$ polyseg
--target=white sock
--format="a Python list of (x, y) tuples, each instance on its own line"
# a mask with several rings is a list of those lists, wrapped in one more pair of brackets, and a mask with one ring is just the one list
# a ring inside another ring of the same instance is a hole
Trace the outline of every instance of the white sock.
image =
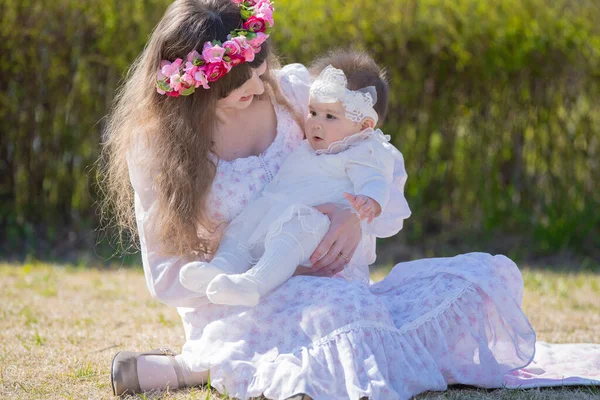
[(176, 355), (174, 361), (171, 357), (158, 355), (148, 355), (139, 357), (137, 362), (138, 378), (142, 392), (148, 392), (154, 390), (164, 390), (168, 388), (172, 390), (183, 389), (179, 386), (175, 369), (179, 367), (185, 382), (185, 386), (189, 387), (201, 385), (207, 382), (208, 371), (196, 372), (190, 370), (181, 355)]
[(243, 255), (227, 252), (218, 252), (210, 263), (202, 262), (192, 262), (184, 265), (180, 271), (180, 282), (186, 288), (195, 292), (205, 294), (208, 285), (217, 275), (224, 274), (234, 274), (246, 271), (249, 266), (249, 262), (245, 259)]
[(279, 286), (292, 276), (298, 265), (311, 255), (317, 244), (313, 236), (309, 238), (307, 233), (304, 233), (305, 237), (300, 237), (300, 241), (289, 233), (282, 233), (271, 240), (259, 262), (246, 273), (234, 275), (218, 275), (211, 281), (206, 290), (206, 294), (211, 302), (218, 304), (255, 306), (262, 296)]

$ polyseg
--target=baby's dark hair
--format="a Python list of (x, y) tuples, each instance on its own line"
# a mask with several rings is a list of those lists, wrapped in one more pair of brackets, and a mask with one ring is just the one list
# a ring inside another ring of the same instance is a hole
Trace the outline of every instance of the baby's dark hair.
[(317, 76), (329, 65), (342, 70), (346, 76), (349, 90), (355, 90), (370, 86), (374, 86), (377, 93), (377, 102), (373, 107), (379, 117), (377, 125), (380, 126), (385, 119), (387, 113), (389, 92), (386, 74), (367, 53), (352, 49), (336, 49), (318, 58), (311, 64), (310, 71), (313, 76)]

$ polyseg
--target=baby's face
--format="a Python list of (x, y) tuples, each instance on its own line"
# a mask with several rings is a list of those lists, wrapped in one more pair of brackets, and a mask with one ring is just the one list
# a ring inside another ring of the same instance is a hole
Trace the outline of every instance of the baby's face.
[(311, 99), (309, 106), (309, 114), (306, 121), (305, 132), (307, 139), (314, 150), (327, 149), (330, 144), (361, 131), (361, 125), (350, 120), (345, 117), (345, 111), (343, 106), (340, 102), (332, 103), (318, 103)]

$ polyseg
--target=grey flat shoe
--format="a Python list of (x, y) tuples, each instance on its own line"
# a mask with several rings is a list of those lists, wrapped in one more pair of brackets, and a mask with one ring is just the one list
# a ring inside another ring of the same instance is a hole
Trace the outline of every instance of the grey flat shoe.
[(121, 351), (116, 354), (112, 360), (111, 373), (111, 384), (114, 396), (131, 395), (141, 392), (138, 376), (137, 367), (137, 361), (140, 356), (151, 355), (161, 355), (171, 357), (177, 377), (179, 390), (185, 387), (185, 382), (180, 368), (174, 357), (177, 354), (166, 348), (161, 348), (147, 352), (137, 352)]

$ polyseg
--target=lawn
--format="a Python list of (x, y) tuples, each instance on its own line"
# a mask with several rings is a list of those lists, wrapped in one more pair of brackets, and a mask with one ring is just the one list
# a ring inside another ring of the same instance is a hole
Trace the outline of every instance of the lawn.
[[(124, 349), (141, 351), (167, 345), (177, 352), (184, 341), (184, 332), (176, 311), (153, 300), (146, 289), (143, 273), (138, 269), (124, 268), (104, 270), (34, 263), (25, 265), (0, 264), (0, 378), (0, 398), (13, 399), (79, 399), (86, 398), (95, 399), (112, 398), (109, 375), (111, 358), (118, 351)], [(538, 339), (551, 342), (600, 342), (600, 274), (592, 272), (563, 273), (524, 268), (523, 273), (526, 285), (524, 308), (538, 334)], [(496, 390), (452, 389), (443, 393), (428, 393), (420, 395), (417, 399), (600, 399), (600, 388), (583, 388), (546, 390)], [(147, 398), (182, 399), (222, 399), (217, 392), (210, 392), (202, 387), (177, 392), (156, 394)], [(384, 269), (374, 272), (374, 279), (380, 279), (384, 274)]]

